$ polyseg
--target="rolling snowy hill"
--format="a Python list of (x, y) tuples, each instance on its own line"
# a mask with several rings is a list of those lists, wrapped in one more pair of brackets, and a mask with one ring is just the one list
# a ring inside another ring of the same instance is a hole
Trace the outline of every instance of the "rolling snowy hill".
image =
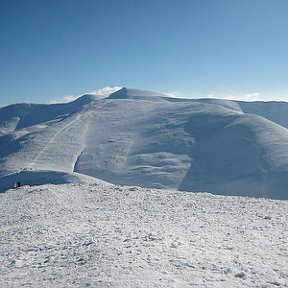
[(144, 187), (167, 188), (189, 191), (205, 191), (218, 194), (263, 197), (279, 199), (288, 199), (288, 104), (284, 102), (258, 102), (250, 103), (222, 100), (203, 99), (197, 100), (172, 98), (159, 93), (123, 88), (105, 98), (87, 94), (71, 103), (47, 105), (27, 104), (17, 104), (0, 109), (0, 190), (3, 191), (12, 186), (14, 181), (19, 180), (24, 184), (66, 183), (85, 182), (93, 183), (99, 179), (116, 184), (135, 185)]

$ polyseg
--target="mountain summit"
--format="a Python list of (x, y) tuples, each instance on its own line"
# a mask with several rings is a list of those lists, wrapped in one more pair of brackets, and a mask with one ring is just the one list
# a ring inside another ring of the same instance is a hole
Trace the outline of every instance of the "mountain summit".
[(288, 199), (287, 189), (288, 185), (288, 104), (284, 102), (255, 102), (249, 103), (225, 100), (205, 99), (180, 99), (172, 98), (160, 93), (123, 88), (105, 98), (92, 95), (85, 95), (70, 103), (45, 105), (31, 104), (14, 104), (0, 109), (0, 190), (4, 191), (12, 186), (14, 181), (19, 180), (24, 184), (64, 183), (69, 182), (92, 182), (98, 179), (117, 184), (133, 185), (158, 188), (169, 188), (188, 191), (204, 191), (217, 194), (262, 197), (281, 199)]
[(168, 96), (167, 95), (160, 93), (149, 91), (142, 90), (136, 89), (127, 89), (126, 87), (122, 87), (124, 88), (118, 90), (110, 95), (108, 98), (109, 99), (138, 99), (147, 100), (148, 97), (150, 101), (152, 98), (157, 99), (160, 97), (165, 98)]

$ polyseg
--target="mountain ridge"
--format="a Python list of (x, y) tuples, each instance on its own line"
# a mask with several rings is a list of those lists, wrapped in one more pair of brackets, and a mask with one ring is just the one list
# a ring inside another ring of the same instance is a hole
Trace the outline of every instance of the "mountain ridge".
[[(285, 126), (288, 121), (286, 111), (288, 103), (276, 104), (251, 103), (225, 100), (205, 99), (182, 99), (172, 98), (160, 93), (133, 89), (128, 89), (124, 87), (104, 98), (86, 94), (70, 103), (64, 104), (25, 104), (0, 108), (0, 179), (6, 183), (0, 189), (5, 190), (7, 186), (5, 175), (18, 175), (23, 169), (34, 174), (38, 171), (56, 171), (70, 175), (76, 173), (91, 176), (112, 183), (157, 188), (166, 188), (190, 191), (204, 191), (219, 194), (288, 199), (288, 195), (286, 191), (288, 171), (288, 130)], [(20, 179), (25, 184), (25, 177)], [(275, 118), (278, 123), (271, 121)], [(28, 184), (35, 184), (30, 180)], [(49, 181), (54, 181), (50, 176)]]

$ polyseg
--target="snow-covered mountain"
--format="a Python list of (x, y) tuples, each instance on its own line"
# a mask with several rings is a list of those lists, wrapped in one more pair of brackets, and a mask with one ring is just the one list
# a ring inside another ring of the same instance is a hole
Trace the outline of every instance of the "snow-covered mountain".
[(14, 181), (19, 180), (26, 184), (62, 183), (73, 182), (96, 182), (96, 178), (116, 184), (135, 185), (144, 187), (167, 188), (189, 191), (203, 191), (226, 195), (236, 195), (288, 199), (288, 102), (257, 102), (249, 103), (225, 100), (205, 99), (196, 100), (172, 98), (159, 93), (122, 88), (105, 98), (92, 95), (85, 95), (71, 103), (46, 105), (30, 104), (16, 104), (0, 109), (0, 187), (2, 191), (12, 186)]

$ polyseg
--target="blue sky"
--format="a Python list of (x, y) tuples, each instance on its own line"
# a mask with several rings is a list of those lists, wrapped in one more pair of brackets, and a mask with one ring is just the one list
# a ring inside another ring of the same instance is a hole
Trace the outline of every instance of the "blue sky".
[(77, 95), (105, 87), (123, 86), (172, 93), (178, 97), (216, 97), (237, 98), (245, 100), (288, 100), (288, 0), (120, 0), (0, 0), (0, 106), (21, 102), (45, 103), (69, 95)]

